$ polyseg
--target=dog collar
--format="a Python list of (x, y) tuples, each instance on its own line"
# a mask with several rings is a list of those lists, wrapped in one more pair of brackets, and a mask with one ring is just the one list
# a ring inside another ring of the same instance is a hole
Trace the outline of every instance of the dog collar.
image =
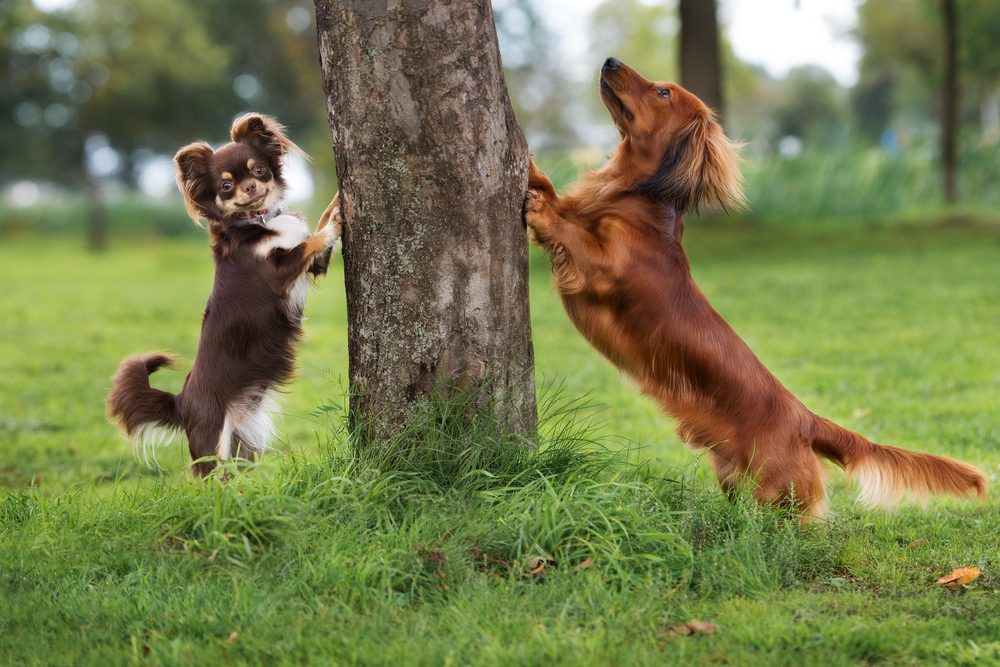
[(253, 224), (260, 224), (264, 225), (271, 220), (284, 213), (279, 205), (273, 208), (240, 213), (235, 216), (236, 220), (234, 224), (238, 225)]

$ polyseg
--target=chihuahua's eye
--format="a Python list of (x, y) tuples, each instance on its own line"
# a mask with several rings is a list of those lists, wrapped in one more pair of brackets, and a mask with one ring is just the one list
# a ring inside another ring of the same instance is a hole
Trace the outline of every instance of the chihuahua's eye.
[(223, 181), (221, 185), (221, 189), (223, 192), (227, 192), (233, 189), (233, 182), (226, 180), (228, 181)]
[(661, 98), (668, 99), (670, 98), (671, 93), (670, 89), (666, 88), (660, 88), (662, 89), (657, 89), (657, 93)]
[(258, 165), (254, 167), (253, 173), (254, 175), (259, 177), (265, 175), (266, 171), (266, 170), (263, 166), (259, 165)]

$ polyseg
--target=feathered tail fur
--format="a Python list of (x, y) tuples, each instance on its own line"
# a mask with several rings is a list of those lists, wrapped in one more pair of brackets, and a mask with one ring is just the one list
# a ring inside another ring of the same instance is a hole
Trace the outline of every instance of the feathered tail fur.
[(160, 368), (171, 365), (173, 358), (163, 353), (152, 353), (128, 358), (123, 361), (113, 378), (107, 402), (107, 414), (109, 419), (120, 424), (137, 448), (141, 447), (148, 463), (150, 449), (155, 453), (156, 447), (168, 444), (173, 435), (182, 425), (178, 409), (177, 398), (174, 394), (151, 387), (148, 376)]
[(948, 494), (961, 497), (974, 496), (986, 499), (986, 481), (982, 472), (967, 464), (944, 456), (914, 452), (897, 447), (873, 443), (862, 436), (822, 417), (816, 417), (817, 433), (813, 445), (814, 452), (842, 466), (850, 476), (858, 480), (860, 487), (859, 501), (871, 506), (895, 506), (906, 492), (922, 499), (929, 494)]

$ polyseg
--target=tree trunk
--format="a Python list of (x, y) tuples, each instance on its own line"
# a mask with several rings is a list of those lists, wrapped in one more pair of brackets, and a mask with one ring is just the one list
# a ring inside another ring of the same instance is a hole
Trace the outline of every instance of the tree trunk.
[(956, 9), (954, 0), (942, 0), (941, 5), (944, 30), (944, 45), (945, 49), (944, 60), (944, 85), (943, 89), (941, 133), (941, 153), (945, 200), (950, 203), (954, 203), (958, 200), (957, 183), (957, 143), (959, 96), (957, 45), (957, 22)]
[(476, 396), (478, 410), (497, 410), (506, 429), (533, 439), (536, 419), (533, 361), (527, 289), (527, 241), (521, 215), (527, 172), (527, 147), (507, 97), (490, 0), (385, 0), (315, 0), (319, 49), (345, 219), (344, 253), (348, 316), (351, 422), (363, 448), (397, 432), (416, 408), (441, 392), (467, 391)]
[(716, 0), (680, 0), (680, 56), (681, 84), (700, 98), (721, 116), (724, 112), (721, 79), (721, 66), (718, 31)]

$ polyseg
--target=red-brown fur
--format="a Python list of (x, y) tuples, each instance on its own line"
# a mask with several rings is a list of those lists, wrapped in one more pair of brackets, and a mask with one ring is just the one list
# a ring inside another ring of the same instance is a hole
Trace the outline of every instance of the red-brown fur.
[(525, 209), (530, 235), (550, 256), (557, 285), (570, 319), (590, 343), (679, 421), (679, 436), (692, 446), (707, 448), (721, 485), (727, 492), (749, 482), (759, 502), (792, 504), (812, 515), (822, 515), (825, 498), (821, 456), (836, 463), (861, 480), (862, 499), (874, 504), (893, 504), (903, 492), (986, 496), (985, 478), (976, 468), (948, 458), (876, 444), (809, 411), (768, 370), (708, 302), (694, 282), (681, 242), (684, 214), (704, 203), (727, 207), (744, 205), (737, 146), (728, 140), (710, 110), (699, 99), (676, 84), (652, 82), (611, 57), (601, 71), (601, 96), (623, 137), (605, 167), (585, 175), (563, 197), (558, 196), (550, 180), (532, 163)]

